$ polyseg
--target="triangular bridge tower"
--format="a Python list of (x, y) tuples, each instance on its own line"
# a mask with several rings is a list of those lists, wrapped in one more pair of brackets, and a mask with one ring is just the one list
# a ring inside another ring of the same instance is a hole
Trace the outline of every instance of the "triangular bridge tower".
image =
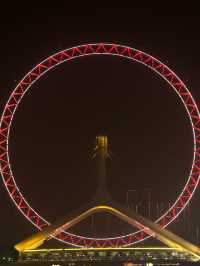
[(170, 248), (177, 248), (182, 251), (191, 254), (196, 260), (200, 260), (200, 249), (196, 246), (157, 224), (132, 210), (128, 210), (125, 206), (117, 202), (113, 201), (107, 189), (106, 184), (106, 161), (109, 156), (108, 141), (108, 136), (100, 135), (96, 137), (96, 140), (94, 152), (94, 156), (97, 161), (98, 169), (98, 184), (94, 198), (87, 204), (83, 206), (79, 209), (68, 215), (62, 219), (47, 227), (19, 243), (15, 245), (16, 250), (20, 252), (24, 252), (26, 250), (34, 249), (42, 245), (45, 240), (50, 240), (53, 236), (57, 236), (62, 230), (67, 230), (73, 226), (86, 218), (91, 215), (98, 212), (108, 212), (129, 224), (135, 228), (135, 227), (142, 230), (149, 235), (160, 241)]

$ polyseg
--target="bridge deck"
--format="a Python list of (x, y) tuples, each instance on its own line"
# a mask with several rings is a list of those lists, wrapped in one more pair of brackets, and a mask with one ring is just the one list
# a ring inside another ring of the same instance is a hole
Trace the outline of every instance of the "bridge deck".
[(136, 263), (143, 262), (153, 262), (151, 263), (165, 262), (165, 261), (173, 263), (180, 262), (189, 262), (194, 260), (194, 257), (190, 254), (182, 251), (178, 248), (154, 247), (137, 247), (135, 248), (90, 248), (86, 249), (81, 248), (63, 249), (42, 249), (26, 250), (21, 253), (19, 261), (24, 262), (45, 262), (49, 261), (54, 262), (68, 262), (76, 264), (76, 263), (87, 262), (93, 263), (100, 262), (132, 262)]

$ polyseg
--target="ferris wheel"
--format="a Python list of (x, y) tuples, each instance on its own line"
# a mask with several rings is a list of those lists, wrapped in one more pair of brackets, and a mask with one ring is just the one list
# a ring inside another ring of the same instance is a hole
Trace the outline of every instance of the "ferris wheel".
[[(191, 199), (197, 187), (199, 181), (200, 167), (200, 115), (196, 104), (190, 92), (185, 85), (175, 73), (160, 61), (148, 54), (134, 48), (116, 44), (102, 43), (97, 43), (93, 44), (88, 44), (77, 46), (64, 50), (52, 55), (37, 65), (27, 73), (12, 92), (4, 108), (0, 123), (0, 169), (4, 184), (10, 197), (16, 206), (24, 216), (28, 220), (41, 231), (50, 224), (47, 220), (32, 207), (20, 190), (17, 184), (17, 180), (14, 176), (12, 170), (9, 157), (9, 135), (11, 127), (15, 117), (14, 115), (22, 99), (26, 93), (37, 80), (49, 71), (63, 63), (71, 60), (75, 60), (81, 57), (83, 61), (85, 57), (95, 55), (101, 56), (102, 55), (122, 57), (132, 61), (138, 62), (151, 69), (158, 75), (167, 82), (177, 95), (182, 102), (186, 110), (188, 115), (193, 136), (193, 159), (189, 175), (185, 184), (175, 201), (167, 211), (155, 221), (164, 228), (174, 221), (184, 209)], [(67, 231), (60, 232), (55, 238), (70, 245), (82, 247), (128, 246), (142, 241), (150, 236), (143, 230), (139, 230), (135, 232), (111, 238), (94, 238), (73, 234)]]

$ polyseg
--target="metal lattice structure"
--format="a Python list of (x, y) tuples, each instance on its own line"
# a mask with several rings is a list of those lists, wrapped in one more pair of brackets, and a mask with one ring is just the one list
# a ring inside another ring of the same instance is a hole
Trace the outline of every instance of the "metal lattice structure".
[[(193, 160), (189, 176), (185, 185), (177, 199), (173, 204), (162, 216), (158, 218), (156, 222), (163, 227), (165, 227), (177, 218), (186, 206), (192, 197), (199, 182), (200, 166), (200, 115), (196, 104), (191, 94), (185, 85), (175, 73), (164, 64), (155, 58), (143, 52), (136, 49), (116, 44), (97, 43), (99, 44), (88, 44), (67, 49), (59, 52), (49, 57), (40, 63), (25, 75), (11, 94), (8, 101), (5, 106), (0, 123), (0, 168), (5, 186), (11, 198), (16, 206), (27, 219), (40, 230), (51, 224), (34, 210), (25, 198), (18, 187), (12, 172), (9, 157), (9, 134), (15, 112), (22, 98), (26, 92), (40, 77), (53, 68), (67, 61), (86, 56), (95, 55), (109, 55), (123, 57), (136, 62), (141, 63), (151, 69), (168, 83), (175, 91), (184, 105), (190, 120), (193, 137)], [(109, 246), (111, 247), (126, 246), (142, 241), (148, 237), (144, 230), (140, 230), (131, 234), (120, 236), (113, 238), (90, 238), (73, 234), (66, 231), (61, 232), (56, 238), (61, 241), (75, 246), (84, 247), (102, 247)]]

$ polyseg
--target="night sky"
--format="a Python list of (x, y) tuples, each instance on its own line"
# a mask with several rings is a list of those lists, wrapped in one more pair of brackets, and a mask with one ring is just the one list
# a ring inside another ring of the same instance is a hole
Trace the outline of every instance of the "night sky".
[[(110, 149), (113, 155), (108, 167), (108, 187), (114, 199), (127, 204), (127, 190), (138, 190), (129, 195), (128, 205), (144, 204), (147, 196), (146, 188), (150, 190), (152, 205), (158, 204), (165, 208), (176, 199), (187, 179), (192, 160), (192, 132), (186, 112), (180, 100), (168, 84), (150, 70), (140, 64), (120, 58), (103, 55), (77, 59), (63, 64), (49, 72), (33, 85), (23, 99), (16, 113), (10, 137), (10, 152), (12, 168), (18, 185), (32, 206), (47, 219), (52, 222), (85, 203), (91, 198), (97, 182), (94, 174), (93, 163), (91, 159), (95, 136), (99, 134), (105, 134), (109, 137)], [(171, 68), (187, 85), (198, 105), (200, 105), (199, 76), (200, 39), (199, 35), (200, 19), (195, 6), (170, 7), (159, 6), (116, 8), (107, 8), (79, 9), (60, 4), (59, 7), (47, 6), (36, 7), (18, 6), (4, 7), (0, 19), (0, 54), (1, 62), (0, 103), (1, 111), (11, 92), (20, 80), (30, 69), (53, 53), (80, 44), (99, 42), (119, 43), (133, 47), (153, 55)], [(1, 199), (0, 204), (1, 214), (0, 245), (14, 244), (36, 231), (19, 212), (11, 201), (1, 181), (0, 186)], [(196, 232), (200, 222), (199, 209), (199, 188), (195, 194), (188, 210), (169, 228), (191, 241), (195, 242)], [(92, 233), (84, 224), (74, 229), (76, 233)], [(94, 235), (102, 234), (101, 226), (97, 225)], [(124, 231), (116, 225), (115, 233)]]

